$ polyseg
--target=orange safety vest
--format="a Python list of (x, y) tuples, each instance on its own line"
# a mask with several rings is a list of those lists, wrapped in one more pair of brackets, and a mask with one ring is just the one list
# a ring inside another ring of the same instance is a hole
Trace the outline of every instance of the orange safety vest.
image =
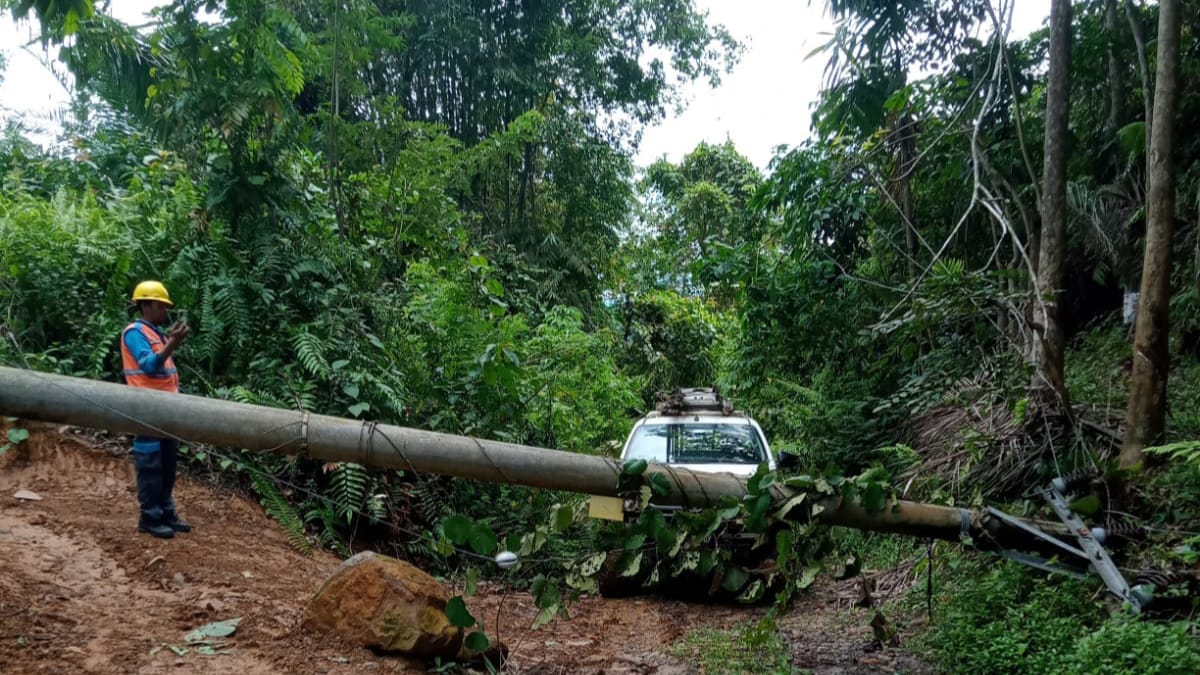
[(165, 342), (159, 334), (145, 322), (137, 321), (126, 327), (121, 336), (121, 350), (123, 366), (123, 374), (128, 385), (138, 387), (142, 387), (175, 393), (179, 392), (179, 382), (176, 368), (172, 358), (168, 356), (165, 362), (162, 374), (151, 374), (144, 372), (126, 345), (125, 336), (130, 330), (139, 330), (147, 339), (154, 353), (159, 353), (165, 346)]

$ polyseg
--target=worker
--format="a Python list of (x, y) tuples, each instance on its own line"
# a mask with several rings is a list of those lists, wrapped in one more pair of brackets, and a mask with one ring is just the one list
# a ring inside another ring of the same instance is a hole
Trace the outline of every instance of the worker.
[[(123, 376), (127, 385), (174, 393), (179, 393), (179, 379), (172, 355), (191, 331), (185, 321), (179, 321), (167, 333), (164, 329), (168, 324), (168, 310), (173, 304), (164, 285), (157, 281), (143, 281), (136, 286), (131, 298), (141, 316), (123, 330), (121, 342)], [(140, 507), (139, 530), (159, 538), (173, 538), (176, 532), (189, 532), (192, 528), (178, 517), (172, 495), (175, 479), (179, 445), (177, 440), (138, 434), (134, 439), (133, 456), (137, 479), (137, 495)]]

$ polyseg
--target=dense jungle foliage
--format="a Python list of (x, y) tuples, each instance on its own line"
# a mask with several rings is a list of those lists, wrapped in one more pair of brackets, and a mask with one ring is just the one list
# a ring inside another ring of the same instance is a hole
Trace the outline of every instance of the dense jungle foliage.
[[(814, 473), (883, 467), (909, 496), (975, 506), (985, 499), (1013, 501), (1060, 470), (1115, 465), (1130, 399), (1134, 328), (1123, 320), (1123, 298), (1142, 283), (1142, 250), (1151, 224), (1169, 219), (1169, 359), (1163, 435), (1169, 458), (1135, 478), (1129, 503), (1170, 505), (1139, 512), (1161, 529), (1195, 521), (1200, 417), (1200, 145), (1200, 4), (1171, 2), (1180, 34), (1175, 98), (1170, 210), (1151, 223), (1152, 109), (1159, 76), (1159, 2), (1086, 0), (1068, 3), (1069, 62), (1052, 64), (1050, 29), (1009, 41), (1004, 7), (981, 1), (828, 2), (838, 28), (819, 57), (829, 62), (809, 141), (780, 151), (763, 171), (729, 144), (701, 144), (681, 160), (637, 168), (631, 160), (642, 128), (670, 114), (686, 81), (720, 81), (743, 47), (688, 0), (498, 2), (365, 0), (172, 0), (142, 26), (123, 25), (91, 2), (7, 2), (59, 55), (77, 93), (53, 144), (36, 143), (29, 124), (7, 115), (0, 145), (0, 363), (116, 381), (117, 336), (130, 317), (127, 294), (139, 279), (161, 278), (194, 331), (177, 356), (185, 392), (610, 456), (659, 389), (715, 383), (761, 422), (775, 449), (797, 452)], [(193, 447), (189, 467), (255, 490), (301, 548), (372, 546), (452, 571), (458, 563), (439, 554), (449, 516), (461, 516), (501, 534), (529, 532), (569, 495)], [(958, 672), (1121, 672), (1119, 659), (1157, 640), (1171, 649), (1142, 655), (1138, 664), (1197, 663), (1188, 623), (1153, 625), (1104, 618), (1089, 589), (1059, 588), (1028, 572), (989, 563), (938, 602), (953, 620), (929, 632), (930, 653)], [(1051, 140), (1065, 148), (1065, 221), (1057, 245), (1043, 217)], [(1058, 397), (1038, 394), (1045, 364), (1051, 322), (1067, 344)], [(1147, 564), (1196, 554), (1200, 541), (1171, 531), (1137, 554)], [(594, 530), (581, 525), (552, 533), (544, 551), (565, 555), (591, 550)], [(1069, 70), (1065, 134), (1053, 122), (1052, 65)], [(1061, 284), (1039, 295), (1038, 261), (1063, 269)]]

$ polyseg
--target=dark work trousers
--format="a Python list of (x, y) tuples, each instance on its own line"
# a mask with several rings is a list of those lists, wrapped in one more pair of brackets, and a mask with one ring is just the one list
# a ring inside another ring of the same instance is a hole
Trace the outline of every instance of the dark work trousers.
[[(133, 456), (137, 477), (137, 494), (142, 517), (153, 524), (162, 523), (174, 516), (175, 506), (172, 495), (176, 474), (177, 459), (179, 445), (177, 441), (168, 439), (159, 439), (160, 450), (152, 452), (134, 452)], [(143, 441), (153, 440), (148, 437), (138, 437)]]

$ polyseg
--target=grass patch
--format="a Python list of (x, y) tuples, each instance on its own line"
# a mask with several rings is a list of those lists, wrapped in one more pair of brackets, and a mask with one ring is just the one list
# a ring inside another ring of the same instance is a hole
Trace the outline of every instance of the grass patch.
[[(1125, 326), (1110, 322), (1096, 328), (1081, 336), (1065, 356), (1065, 374), (1067, 386), (1073, 400), (1086, 405), (1095, 414), (1103, 418), (1123, 419), (1127, 407), (1130, 384), (1128, 369), (1132, 354), (1132, 345)], [(1172, 361), (1168, 382), (1168, 408), (1167, 435), (1169, 441), (1200, 439), (1200, 362), (1193, 355), (1182, 352), (1179, 338), (1173, 334), (1171, 339)]]
[(691, 631), (671, 647), (668, 654), (684, 660), (704, 673), (792, 673), (790, 649), (780, 636), (773, 621), (768, 618), (757, 622), (740, 624), (730, 629), (701, 628)]
[(974, 554), (951, 556), (943, 577), (951, 581), (938, 591), (934, 623), (916, 645), (945, 672), (968, 674), (1003, 673), (1021, 674), (1160, 673), (1169, 675), (1200, 672), (1200, 644), (1188, 634), (1196, 628), (1188, 621), (1158, 623), (1121, 614), (1109, 617), (1094, 578), (1080, 581), (1045, 575), (1007, 562), (979, 565), (986, 559)]

